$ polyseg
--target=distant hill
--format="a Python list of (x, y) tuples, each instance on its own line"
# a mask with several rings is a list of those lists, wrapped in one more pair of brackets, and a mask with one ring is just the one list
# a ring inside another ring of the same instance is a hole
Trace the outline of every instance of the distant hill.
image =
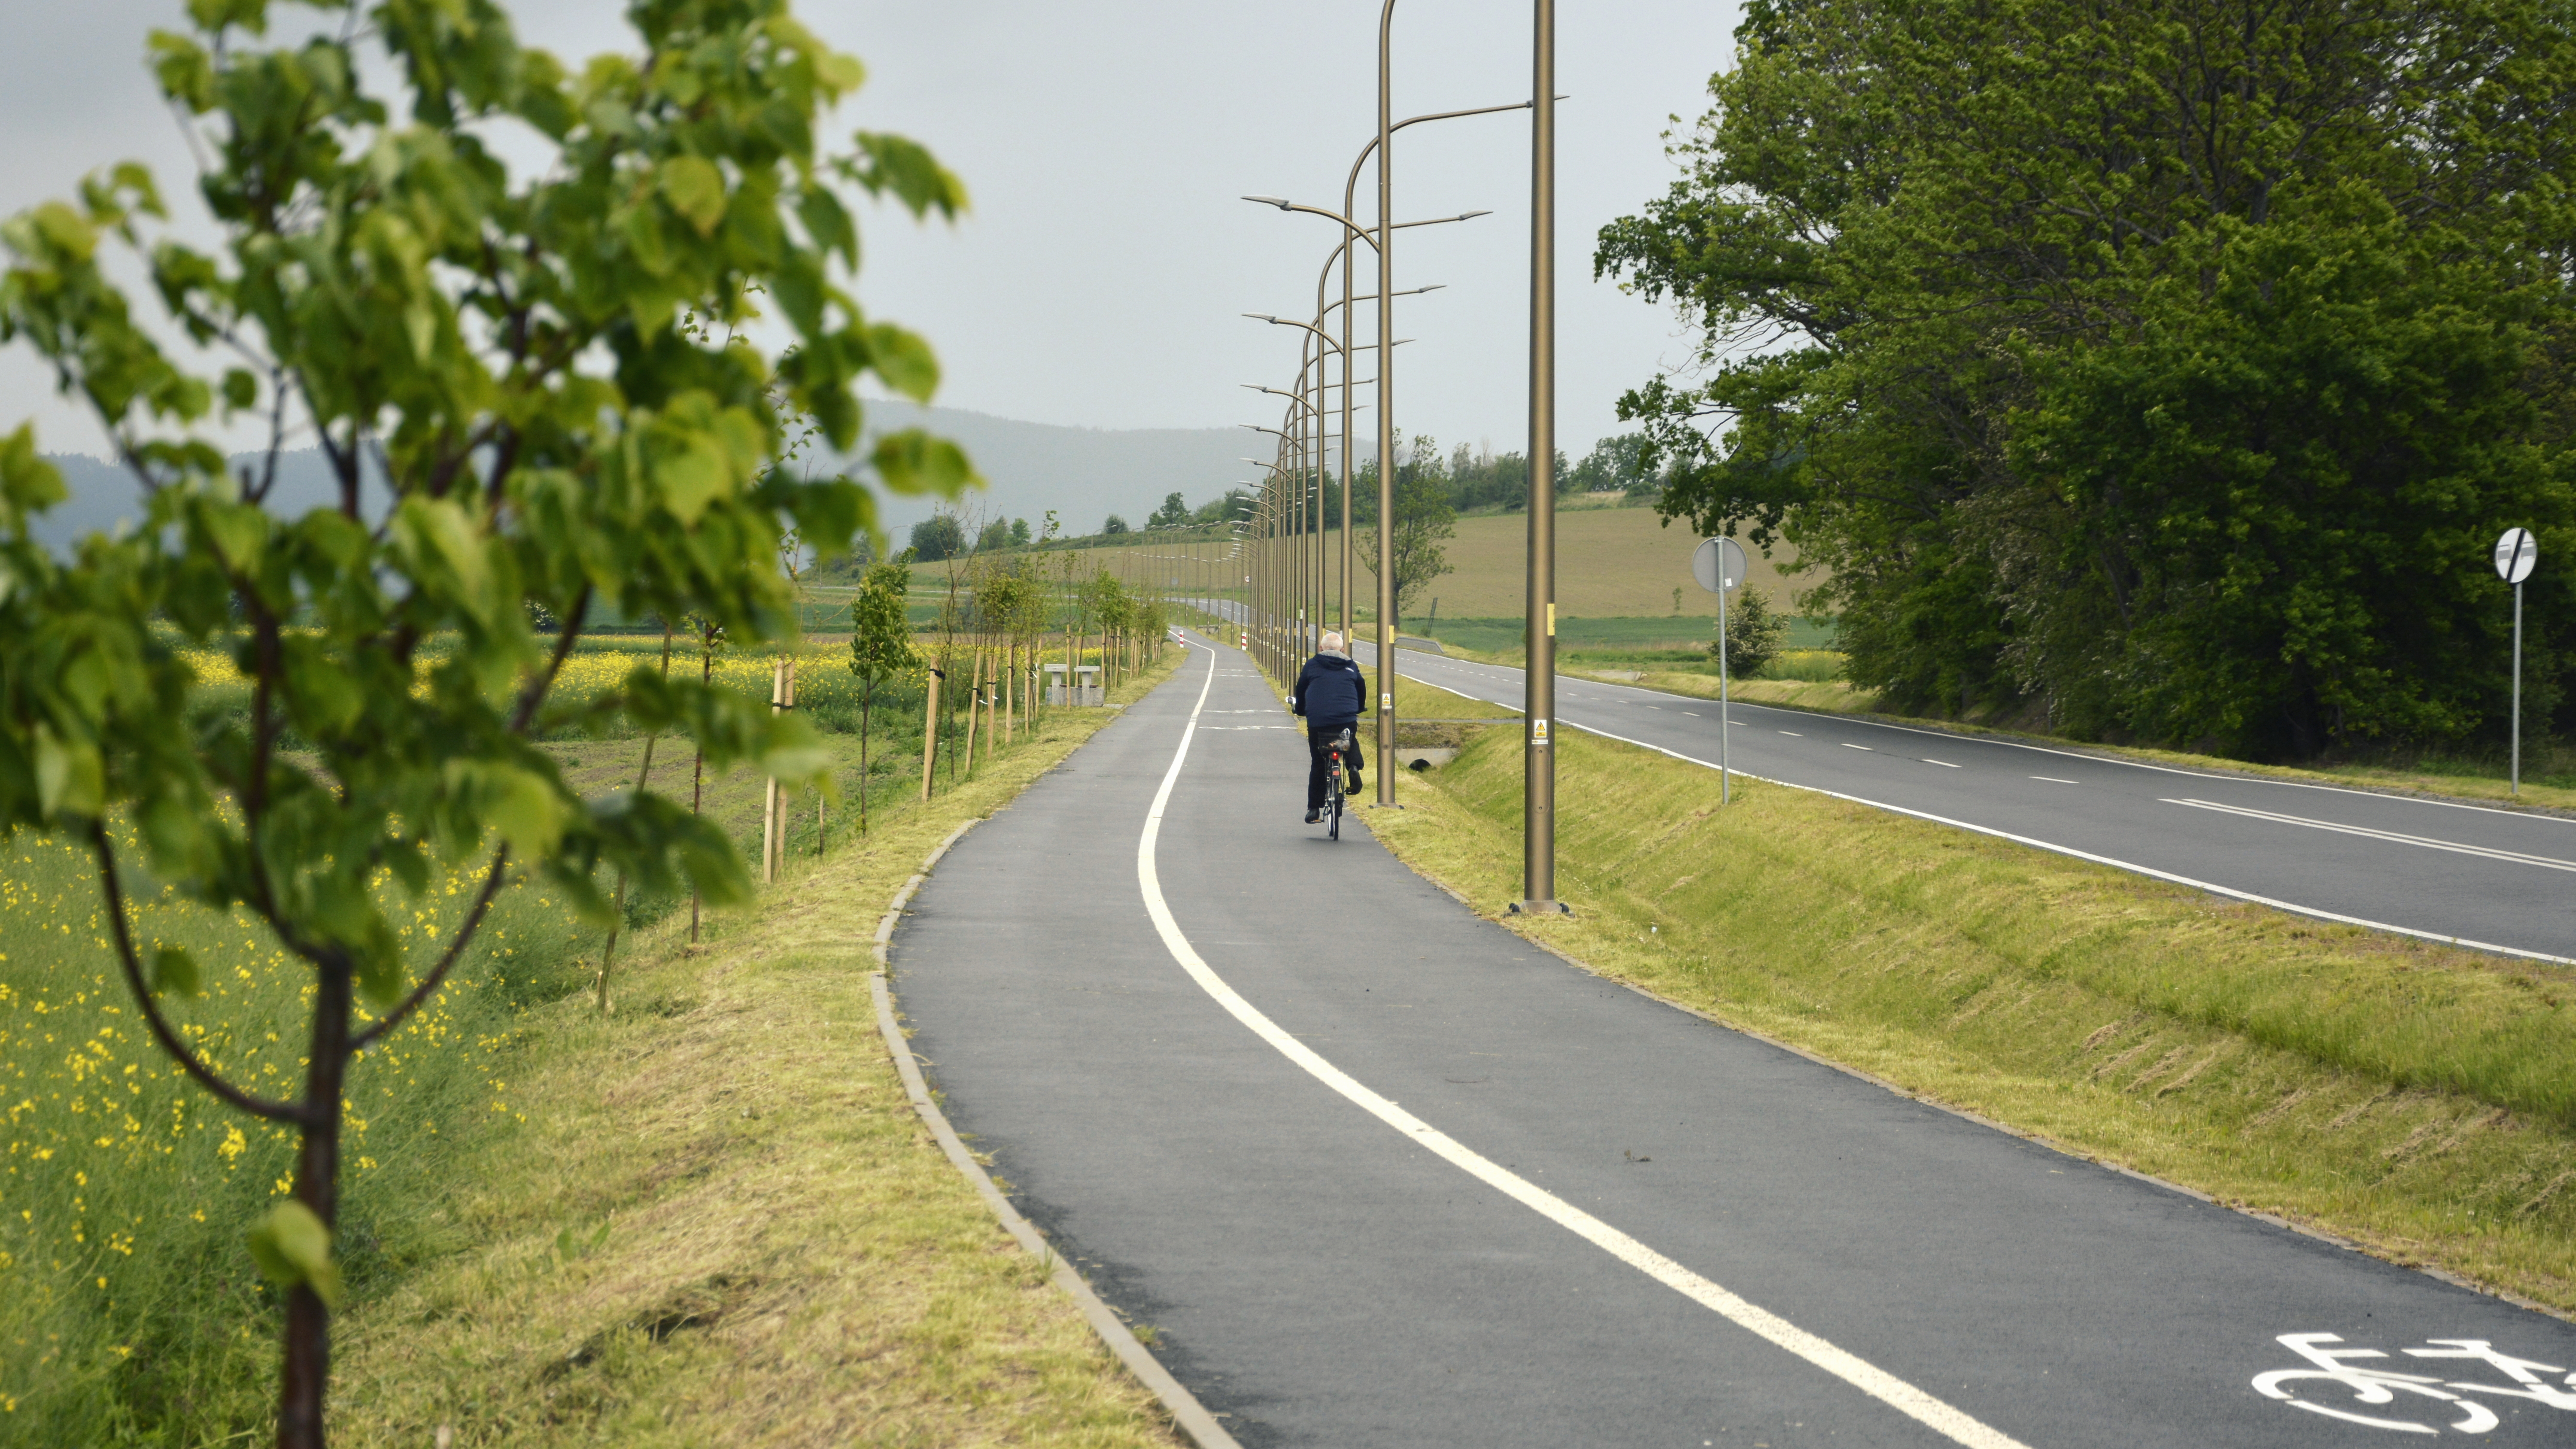
[[(63, 476), (70, 496), (63, 503), (33, 520), (32, 530), (39, 541), (55, 551), (67, 550), (75, 538), (94, 531), (114, 532), (120, 525), (130, 526), (143, 517), (143, 491), (133, 475), (119, 464), (81, 454), (47, 455)], [(283, 454), (270, 506), (289, 516), (337, 503), (337, 486), (318, 449)], [(382, 516), (383, 490), (371, 487), (366, 493), (366, 512), (370, 518)]]
[[(1171, 491), (1180, 491), (1194, 507), (1259, 472), (1242, 457), (1267, 453), (1269, 439), (1243, 429), (1104, 430), (1034, 423), (965, 411), (873, 399), (866, 405), (869, 434), (919, 426), (951, 439), (963, 446), (991, 487), (968, 497), (963, 506), (988, 516), (1025, 517), (1037, 528), (1048, 508), (1056, 509), (1067, 534), (1093, 534), (1113, 511), (1139, 525)], [(117, 465), (85, 455), (51, 455), (71, 490), (71, 499), (37, 522), (37, 536), (50, 547), (61, 548), (77, 535), (141, 518), (140, 491), (130, 474)], [(319, 452), (308, 449), (282, 457), (274, 507), (289, 515), (327, 504), (337, 496)], [(932, 501), (881, 495), (885, 520), (898, 542), (913, 523), (931, 515)], [(368, 489), (370, 515), (382, 508), (382, 491)]]
[[(1138, 525), (1174, 490), (1195, 506), (1260, 473), (1242, 458), (1271, 453), (1273, 439), (1239, 428), (1105, 430), (1026, 422), (981, 413), (872, 399), (866, 405), (871, 433), (919, 426), (962, 445), (991, 486), (967, 500), (965, 507), (993, 516), (1027, 518), (1036, 529), (1046, 509), (1056, 509), (1068, 535), (1096, 533), (1110, 512)], [(931, 503), (911, 499), (887, 499), (886, 517), (897, 533), (931, 514)]]

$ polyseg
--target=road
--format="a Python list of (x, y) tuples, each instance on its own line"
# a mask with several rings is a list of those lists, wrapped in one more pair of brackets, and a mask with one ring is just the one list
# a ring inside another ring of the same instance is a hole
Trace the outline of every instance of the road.
[[(2576, 885), (2576, 819), (2147, 763), (2082, 752), (1737, 702), (1729, 706), (1729, 762), (1736, 770), (2327, 918), (2565, 964), (2576, 964), (2576, 922), (2566, 904)], [(1556, 695), (1560, 724), (1718, 765), (1718, 703), (1559, 674)], [(1397, 667), (1402, 676), (1517, 710), (1524, 700), (1522, 671), (1402, 648)], [(1362, 644), (1357, 659), (1373, 668), (1376, 650)], [(1578, 780), (1560, 776), (1559, 790), (1580, 788)]]
[(2050, 1151), (1918, 1103), (1567, 967), (1465, 909), (1384, 853), (1356, 814), (1337, 845), (1301, 824), (1304, 745), (1242, 653), (1195, 646), (1190, 664), (946, 855), (893, 939), (894, 987), (934, 1084), (1020, 1206), (1115, 1305), (1152, 1330), (1156, 1355), (1249, 1445), (2119, 1446), (2337, 1446), (2469, 1429), (2494, 1444), (2563, 1443), (2576, 1427), (2576, 1328)]

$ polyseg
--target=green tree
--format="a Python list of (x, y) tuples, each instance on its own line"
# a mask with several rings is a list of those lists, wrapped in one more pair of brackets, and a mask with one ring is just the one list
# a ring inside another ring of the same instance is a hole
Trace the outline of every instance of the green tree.
[(908, 559), (868, 567), (853, 602), (850, 670), (860, 682), (862, 726), (860, 748), (859, 829), (866, 833), (868, 796), (871, 780), (869, 754), (874, 696), (880, 685), (919, 671), (920, 664), (913, 647), (907, 597), (911, 573)]
[[(124, 164), (1, 227), (0, 336), (32, 347), (94, 412), (147, 500), (145, 527), (82, 539), (68, 563), (35, 542), (29, 519), (64, 495), (25, 427), (0, 444), (0, 829), (69, 832), (96, 853), (114, 953), (149, 1032), (191, 1077), (234, 1108), (300, 1135), (292, 1187), (249, 1245), (287, 1306), (278, 1443), (322, 1443), (342, 1111), (353, 1055), (401, 1025), (446, 979), (514, 868), (604, 924), (610, 908), (594, 873), (620, 869), (645, 888), (742, 899), (745, 865), (719, 827), (646, 790), (586, 801), (535, 736), (588, 718), (693, 735), (709, 758), (804, 781), (826, 762), (807, 726), (732, 693), (638, 666), (606, 697), (566, 707), (550, 692), (594, 605), (632, 617), (699, 618), (745, 645), (792, 638), (797, 616), (775, 552), (789, 526), (826, 553), (843, 548), (874, 512), (865, 487), (780, 467), (784, 416), (806, 417), (837, 450), (860, 435), (859, 378), (926, 400), (937, 368), (923, 341), (866, 315), (844, 284), (859, 254), (845, 186), (953, 215), (961, 188), (910, 142), (862, 133), (846, 154), (817, 145), (817, 124), (862, 72), (797, 26), (779, 0), (636, 0), (634, 50), (571, 69), (517, 39), (489, 0), (390, 1), (292, 45), (265, 45), (263, 0), (192, 4), (195, 30), (152, 38), (158, 82), (195, 130), (218, 245), (206, 251), (168, 234), (152, 177)], [(229, 1079), (191, 1048), (175, 1001), (197, 987), (191, 960), (134, 941), (124, 892), (138, 854), (153, 879), (218, 912), (247, 911), (314, 974), (300, 1094), (273, 1099)], [(881, 438), (871, 462), (890, 488), (955, 491), (970, 475), (955, 448), (910, 431)], [(265, 506), (288, 439), (318, 443), (339, 484), (335, 505), (290, 518)], [(218, 377), (199, 376), (138, 323), (117, 278), (133, 259), (190, 340), (232, 359)], [(427, 949), (405, 950), (399, 932), (441, 869), (470, 869), (476, 884)], [(245, 711), (211, 708), (179, 650), (226, 649), (251, 690)], [(268, 426), (265, 453), (234, 474), (207, 425), (239, 417)], [(519, 174), (484, 139), (499, 130), (543, 154)], [(771, 354), (744, 329), (765, 312), (789, 345)], [(530, 629), (531, 602), (562, 622), (550, 639)]]
[(1011, 527), (1007, 520), (995, 518), (978, 531), (975, 543), (975, 553), (998, 552), (1012, 547)]
[(1104, 536), (1125, 535), (1131, 531), (1130, 527), (1121, 515), (1113, 513), (1107, 516), (1101, 531)]
[(943, 562), (967, 553), (967, 543), (962, 525), (953, 513), (943, 510), (912, 526), (908, 540), (910, 550), (921, 562)]
[[(1398, 618), (1409, 612), (1429, 582), (1452, 571), (1441, 544), (1455, 535), (1455, 514), (1447, 496), (1447, 480), (1435, 440), (1426, 435), (1414, 438), (1410, 458), (1398, 467), (1388, 549)], [(1371, 549), (1354, 551), (1373, 575), (1379, 567)]]
[(1010, 521), (1009, 532), (1009, 542), (1013, 547), (1026, 548), (1033, 542), (1030, 526), (1026, 518), (1014, 518)]
[(1175, 491), (1168, 494), (1162, 504), (1148, 519), (1148, 527), (1177, 527), (1190, 522), (1191, 511), (1186, 505), (1182, 492)]
[[(1657, 378), (1622, 399), (1669, 477), (1660, 507), (1710, 532), (1741, 521), (1761, 546), (1784, 536), (1827, 575), (1805, 605), (1838, 612), (1855, 682), (1938, 706), (2037, 695), (2058, 725), (2080, 734), (2129, 733), (2259, 756), (2301, 756), (2369, 740), (2442, 741), (2501, 730), (2509, 604), (2485, 573), (2484, 548), (2509, 523), (2553, 537), (2576, 521), (2567, 447), (2576, 212), (2559, 180), (2576, 148), (2576, 109), (2533, 99), (2576, 94), (2576, 32), (2565, 9), (2531, 1), (2379, 0), (2357, 7), (2265, 7), (2242, 0), (2124, 0), (2106, 9), (2057, 0), (2006, 10), (1954, 0), (1890, 10), (1872, 0), (1786, 0), (1749, 9), (1736, 67), (1712, 81), (1717, 104), (1682, 150), (1690, 173), (1656, 204), (1603, 230), (1596, 268), (1681, 308), (1703, 333), (1695, 379)], [(2567, 721), (2563, 676), (2576, 620), (2563, 574), (2532, 592), (2531, 692)]]
[[(1787, 637), (1787, 620), (1774, 612), (1759, 589), (1741, 588), (1728, 602), (1725, 627), (1726, 659), (1730, 672), (1742, 679), (1754, 676), (1781, 653)], [(1713, 640), (1708, 652), (1713, 661), (1719, 653)]]

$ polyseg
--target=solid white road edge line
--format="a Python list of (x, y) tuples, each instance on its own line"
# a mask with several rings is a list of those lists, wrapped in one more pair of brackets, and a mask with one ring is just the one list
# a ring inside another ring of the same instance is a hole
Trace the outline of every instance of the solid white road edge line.
[[(1860, 727), (1889, 730), (2047, 754), (2162, 773), (2183, 775), (2229, 783), (2259, 783), (2510, 816), (2521, 820), (2568, 822), (2568, 817), (2541, 814), (2528, 810), (2474, 804), (2469, 802), (2350, 787), (2248, 774), (2226, 774), (2155, 764), (2118, 755), (2059, 749), (2017, 740), (1900, 725), (1884, 720), (1826, 713), (1825, 717)], [(1821, 713), (1739, 700), (1736, 707), (1775, 713), (1814, 715)], [(1601, 685), (1635, 694), (1673, 695), (1635, 685)], [(1524, 671), (1503, 666), (1485, 666), (1505, 679)], [(1399, 661), (1397, 670), (1400, 675), (1404, 667)]]
[[(2576, 959), (2429, 932), (2337, 913), (2246, 892), (2066, 846), (1842, 792), (1783, 781), (1737, 769), (1732, 773), (1769, 784), (1814, 793), (1993, 837), (2304, 916), (2490, 953), (2563, 965), (2576, 965)], [(1559, 724), (1709, 769), (1721, 769), (1718, 764), (1560, 717)], [(1417, 681), (1466, 698), (1475, 698), (1422, 679)], [(2036, 780), (2073, 784), (2077, 781), (2030, 776)]]
[[(2509, 957), (2576, 966), (2576, 959), (2379, 922), (2267, 897), (2050, 842), (1847, 793), (1760, 776), (1738, 768), (1731, 772), (1741, 777), (1858, 804), (1992, 837), (2243, 901), (2318, 919)], [(1668, 748), (1560, 718), (1559, 725), (1656, 752), (1710, 770), (1721, 766)]]
[(1196, 983), (1246, 1027), (1316, 1079), (1431, 1152), (1650, 1277), (1769, 1342), (1801, 1358), (1962, 1445), (1977, 1449), (2027, 1449), (2017, 1440), (1739, 1296), (1467, 1148), (1354, 1079), (1273, 1022), (1212, 970), (1178, 927), (1161, 890), (1155, 860), (1160, 825), (1198, 726), (1197, 721), (1215, 677), (1216, 651), (1211, 648), (1209, 674), (1145, 820), (1137, 851), (1138, 881), (1148, 912), (1166, 948)]

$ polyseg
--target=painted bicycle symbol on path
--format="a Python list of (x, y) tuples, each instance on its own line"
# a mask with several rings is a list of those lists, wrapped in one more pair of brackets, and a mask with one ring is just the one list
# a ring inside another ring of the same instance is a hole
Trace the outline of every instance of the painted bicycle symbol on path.
[[(2358, 1361), (2390, 1358), (2377, 1348), (2337, 1347), (2346, 1341), (2331, 1332), (2280, 1335), (2277, 1340), (2312, 1366), (2275, 1370), (2254, 1376), (2252, 1386), (2262, 1395), (2329, 1418), (2402, 1432), (2483, 1434), (2500, 1426), (2496, 1412), (2474, 1395), (2524, 1399), (2561, 1410), (2576, 1411), (2576, 1372), (2503, 1353), (2485, 1339), (2437, 1339), (2400, 1351), (2411, 1359), (2475, 1361), (2511, 1380), (2509, 1384), (2450, 1380), (2439, 1374), (2417, 1374), (2360, 1365)], [(2403, 1415), (2445, 1420), (2439, 1424)]]

